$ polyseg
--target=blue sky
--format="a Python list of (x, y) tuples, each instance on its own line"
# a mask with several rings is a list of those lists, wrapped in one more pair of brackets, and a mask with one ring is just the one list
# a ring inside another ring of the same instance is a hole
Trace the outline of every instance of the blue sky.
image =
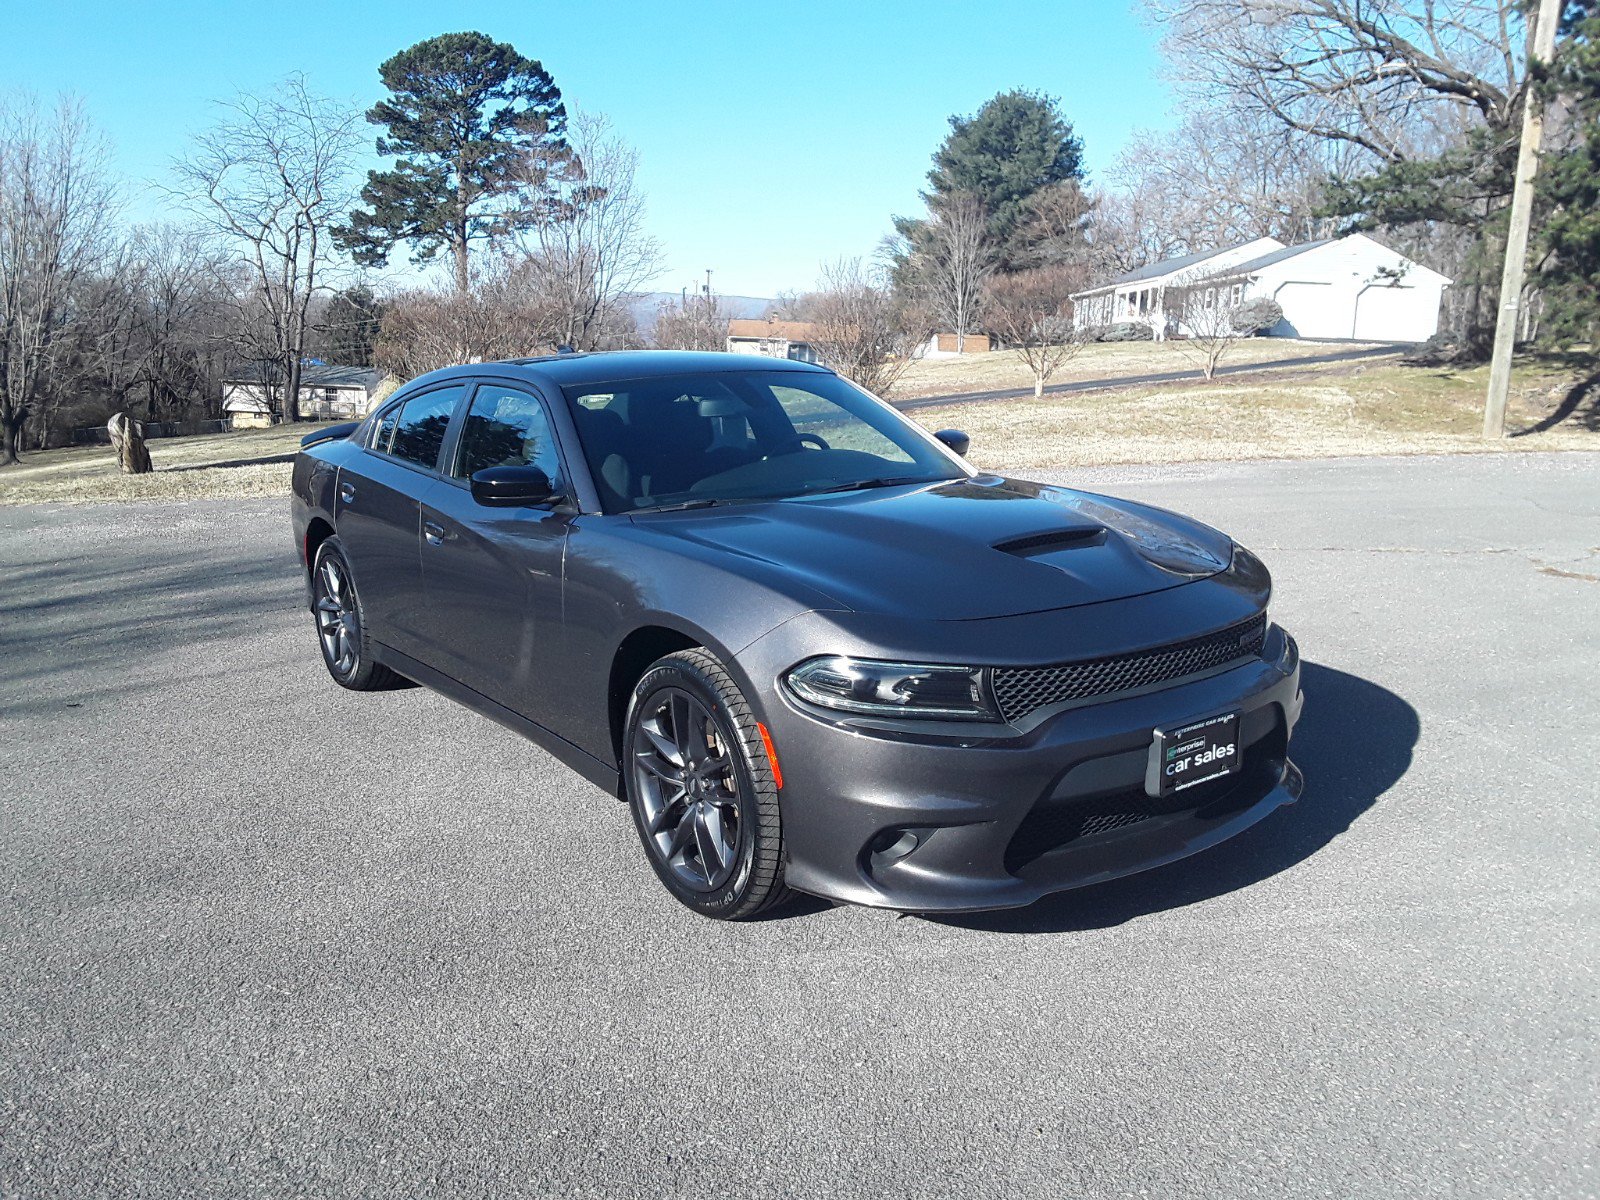
[[(211, 101), (303, 71), (320, 91), (368, 106), (380, 95), (377, 64), (399, 49), (440, 32), (476, 28), (543, 62), (571, 105), (606, 113), (640, 152), (653, 232), (666, 244), (668, 265), (657, 286), (673, 290), (712, 267), (718, 291), (764, 295), (811, 285), (825, 259), (871, 252), (895, 213), (916, 212), (924, 173), (952, 113), (970, 113), (996, 91), (1018, 85), (1055, 94), (1082, 137), (1091, 174), (1104, 170), (1134, 128), (1170, 124), (1170, 95), (1160, 79), (1153, 34), (1123, 0), (1043, 0), (985, 5), (873, 0), (776, 5), (751, 2), (451, 3), (274, 0), (270, 3), (0, 1), (0, 87), (79, 95), (115, 146), (118, 169), (137, 181), (160, 177), (189, 134), (212, 119)], [(131, 211), (141, 219), (160, 214), (155, 197), (135, 191)]]

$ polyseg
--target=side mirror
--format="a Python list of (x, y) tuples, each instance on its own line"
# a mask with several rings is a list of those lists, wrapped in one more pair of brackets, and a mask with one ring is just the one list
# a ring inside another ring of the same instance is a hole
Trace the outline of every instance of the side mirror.
[(474, 473), (470, 480), (471, 493), (477, 504), (494, 507), (540, 507), (552, 504), (562, 496), (542, 469), (532, 466), (499, 466), (486, 468)]
[(934, 437), (959, 456), (965, 457), (970, 447), (970, 437), (964, 432), (954, 429), (946, 429), (935, 432)]

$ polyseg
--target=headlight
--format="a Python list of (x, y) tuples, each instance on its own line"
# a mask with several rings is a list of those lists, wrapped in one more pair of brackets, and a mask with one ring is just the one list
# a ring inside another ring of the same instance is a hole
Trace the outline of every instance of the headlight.
[(784, 678), (789, 689), (800, 699), (827, 708), (866, 715), (974, 720), (999, 720), (989, 695), (985, 671), (975, 668), (863, 660), (844, 656), (812, 658), (789, 671)]

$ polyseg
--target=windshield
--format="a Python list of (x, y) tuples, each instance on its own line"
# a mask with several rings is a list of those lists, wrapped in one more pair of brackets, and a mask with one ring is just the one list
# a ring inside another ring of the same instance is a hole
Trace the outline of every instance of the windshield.
[(784, 498), (853, 487), (963, 479), (961, 466), (893, 410), (830, 373), (755, 371), (688, 375), (615, 382), (565, 389), (583, 447), (606, 512), (623, 512), (685, 503)]

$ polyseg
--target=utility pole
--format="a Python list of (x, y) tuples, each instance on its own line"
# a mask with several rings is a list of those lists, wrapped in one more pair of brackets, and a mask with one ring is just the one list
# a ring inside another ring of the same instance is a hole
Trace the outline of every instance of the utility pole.
[(1549, 63), (1553, 57), (1561, 0), (1539, 0), (1534, 28), (1530, 31), (1521, 140), (1516, 168), (1484, 422), (1484, 438), (1496, 440), (1503, 438), (1513, 355), (1526, 262), (1536, 175), (1543, 131), (1543, 105), (1532, 84), (1535, 63)]

